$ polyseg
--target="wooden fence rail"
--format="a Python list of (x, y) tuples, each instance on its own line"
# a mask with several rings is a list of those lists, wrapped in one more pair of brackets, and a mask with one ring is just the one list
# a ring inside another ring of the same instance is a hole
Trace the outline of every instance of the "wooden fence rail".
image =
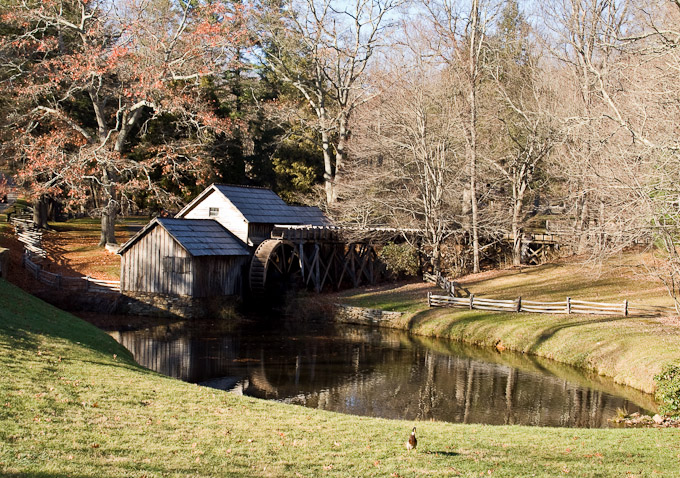
[(434, 283), (445, 291), (451, 296), (454, 297), (458, 295), (469, 296), (469, 291), (456, 282), (448, 279), (440, 274), (432, 274), (425, 272), (423, 275), (423, 280), (426, 282)]
[(46, 259), (47, 253), (42, 247), (42, 238), (43, 234), (41, 230), (34, 225), (32, 217), (26, 216), (19, 216), (11, 218), (11, 223), (14, 227), (17, 238), (23, 244), (26, 251), (35, 256)]
[(60, 274), (56, 274), (43, 270), (41, 266), (31, 261), (27, 254), (24, 254), (22, 262), (24, 267), (32, 274), (35, 279), (44, 284), (59, 289), (77, 291), (107, 293), (120, 293), (120, 282), (116, 281), (95, 279), (88, 277), (75, 277), (63, 276)]
[(632, 307), (627, 300), (617, 303), (605, 303), (576, 300), (568, 298), (563, 302), (544, 302), (524, 300), (520, 297), (514, 300), (500, 300), (475, 297), (473, 294), (466, 298), (437, 295), (428, 292), (428, 307), (455, 307), (489, 311), (558, 314), (587, 314), (624, 316), (637, 315), (660, 315), (677, 313), (673, 307), (651, 306), (640, 306)]

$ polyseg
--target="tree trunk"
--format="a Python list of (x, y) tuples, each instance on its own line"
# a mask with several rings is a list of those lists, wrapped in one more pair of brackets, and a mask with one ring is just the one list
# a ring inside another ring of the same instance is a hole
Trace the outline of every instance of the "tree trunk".
[(332, 198), (334, 202), (338, 199), (337, 195), (338, 185), (347, 154), (346, 150), (346, 146), (349, 135), (349, 131), (347, 125), (349, 119), (342, 115), (339, 122), (338, 129), (338, 139), (336, 147), (335, 162), (335, 169), (333, 175), (333, 196)]
[(479, 56), (478, 43), (482, 39), (478, 37), (477, 26), (480, 14), (478, 0), (473, 0), (471, 8), (471, 35), (469, 47), (469, 106), (470, 110), (469, 123), (469, 137), (470, 141), (469, 148), (469, 161), (471, 204), (471, 210), (472, 214), (471, 218), (473, 249), (473, 273), (478, 273), (480, 270), (480, 257), (479, 236), (478, 225), (479, 227), (476, 182), (477, 170), (477, 114), (476, 93)]
[(432, 254), (433, 258), (432, 265), (433, 263), (433, 272), (435, 275), (441, 272), (441, 245), (439, 241), (435, 241), (433, 244), (433, 250)]
[(101, 220), (101, 233), (99, 246), (105, 246), (110, 243), (115, 245), (117, 242), (115, 236), (115, 223), (118, 211), (118, 207), (114, 200), (110, 200), (108, 206), (102, 211)]
[(336, 190), (334, 182), (333, 159), (331, 152), (330, 140), (328, 131), (324, 128), (321, 133), (322, 139), (322, 146), (324, 161), (324, 184), (326, 195), (326, 200), (329, 205), (334, 203), (336, 199)]
[(587, 232), (588, 218), (589, 213), (588, 208), (588, 203), (585, 191), (579, 199), (579, 214), (577, 218), (577, 230), (578, 240), (577, 253), (581, 254), (586, 251), (588, 244)]
[(48, 205), (49, 197), (46, 195), (42, 195), (34, 201), (33, 206), (33, 221), (36, 227), (43, 229), (48, 229)]
[(512, 256), (513, 254), (513, 266), (520, 266), (522, 257), (522, 244), (523, 234), (520, 222), (520, 220), (522, 213), (522, 207), (524, 195), (527, 185), (523, 182), (517, 186), (513, 186), (513, 200), (512, 223), (511, 227), (514, 238)]

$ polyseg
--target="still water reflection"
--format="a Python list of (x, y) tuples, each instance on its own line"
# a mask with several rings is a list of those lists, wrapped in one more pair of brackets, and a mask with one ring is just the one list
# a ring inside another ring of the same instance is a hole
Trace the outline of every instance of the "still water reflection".
[(130, 324), (131, 318), (125, 317), (125, 325), (109, 326), (109, 333), (132, 352), (139, 363), (158, 372), (187, 381), (257, 397), (350, 414), (410, 420), (437, 420), (460, 423), (511, 424), (570, 427), (606, 427), (618, 409), (648, 413), (656, 407), (650, 396), (615, 384), (596, 376), (585, 376), (577, 370), (522, 355), (464, 346), (456, 343), (415, 338), (401, 332), (360, 327), (305, 327), (307, 331), (294, 330), (289, 324), (276, 327), (250, 326), (231, 331), (223, 330), (219, 323), (205, 322), (148, 323)]

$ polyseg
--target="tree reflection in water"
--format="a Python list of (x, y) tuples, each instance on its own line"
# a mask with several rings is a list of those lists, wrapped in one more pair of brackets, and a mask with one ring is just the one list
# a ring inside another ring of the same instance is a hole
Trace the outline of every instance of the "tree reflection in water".
[(616, 385), (611, 381), (550, 362), (511, 353), (465, 346), (457, 343), (413, 338), (397, 331), (346, 327), (294, 333), (283, 329), (222, 331), (217, 324), (180, 322), (140, 328), (129, 326), (108, 332), (132, 352), (139, 363), (155, 371), (184, 380), (252, 396), (351, 414), (410, 420), (437, 420), (460, 423), (511, 424), (570, 427), (606, 427), (618, 408), (633, 412), (648, 413), (656, 408), (651, 396)]

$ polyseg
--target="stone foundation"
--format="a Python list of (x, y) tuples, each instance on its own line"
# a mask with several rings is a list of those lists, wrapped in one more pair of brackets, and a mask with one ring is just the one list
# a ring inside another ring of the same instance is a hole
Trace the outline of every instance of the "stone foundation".
[(341, 304), (335, 304), (336, 309), (335, 314), (335, 321), (342, 323), (364, 325), (374, 325), (390, 327), (393, 322), (403, 316), (402, 312), (385, 311), (378, 309), (373, 309), (349, 306)]
[(195, 298), (188, 296), (177, 296), (138, 292), (131, 292), (127, 291), (119, 299), (116, 312), (125, 315), (140, 315), (144, 316), (191, 319), (212, 318), (227, 318), (233, 316), (239, 299), (234, 296), (226, 296), (206, 298)]

